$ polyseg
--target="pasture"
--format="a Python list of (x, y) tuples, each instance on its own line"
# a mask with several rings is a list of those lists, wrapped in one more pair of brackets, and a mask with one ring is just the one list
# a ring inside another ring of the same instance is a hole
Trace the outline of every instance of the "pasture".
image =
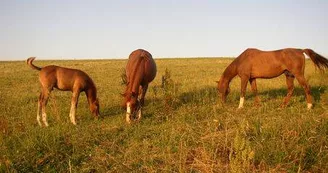
[[(257, 84), (261, 103), (259, 107), (253, 105), (254, 98), (248, 83), (244, 108), (238, 110), (240, 90), (240, 79), (235, 77), (230, 86), (231, 92), (228, 96), (226, 105), (221, 104), (217, 93), (215, 81), (219, 79), (223, 71), (234, 59), (224, 58), (162, 59), (155, 59), (158, 69), (156, 78), (149, 86), (142, 117), (140, 122), (129, 125), (125, 122), (125, 111), (120, 106), (123, 100), (121, 94), (125, 90), (121, 82), (121, 74), (127, 60), (86, 60), (42, 61), (37, 58), (33, 63), (38, 66), (55, 65), (80, 69), (88, 73), (97, 86), (100, 105), (100, 119), (94, 119), (89, 111), (85, 94), (81, 93), (76, 114), (77, 126), (71, 124), (69, 118), (71, 92), (62, 92), (55, 89), (51, 94), (47, 108), (49, 128), (39, 127), (36, 120), (37, 102), (40, 90), (37, 71), (31, 69), (24, 61), (8, 62), (0, 62), (1, 69), (0, 74), (0, 172), (324, 172), (328, 170), (328, 73), (322, 73), (315, 69), (312, 61), (306, 59), (305, 76), (309, 83), (314, 100), (314, 108), (307, 111), (304, 91), (295, 79), (295, 91), (288, 106), (283, 109), (278, 108), (287, 92), (285, 76), (272, 79), (258, 79)], [(163, 83), (162, 77), (167, 78)]]

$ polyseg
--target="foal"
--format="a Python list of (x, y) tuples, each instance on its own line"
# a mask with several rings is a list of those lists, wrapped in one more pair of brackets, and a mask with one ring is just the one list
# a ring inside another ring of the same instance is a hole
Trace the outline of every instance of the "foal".
[(225, 102), (230, 90), (229, 85), (233, 78), (238, 75), (241, 79), (241, 91), (239, 108), (243, 108), (245, 94), (248, 80), (250, 82), (252, 90), (255, 96), (256, 105), (259, 101), (259, 97), (257, 95), (257, 91), (256, 78), (265, 78), (267, 79), (276, 77), (285, 74), (288, 91), (287, 96), (285, 97), (281, 107), (285, 107), (288, 103), (293, 93), (294, 87), (294, 79), (296, 78), (305, 91), (308, 110), (312, 108), (312, 98), (310, 90), (310, 87), (304, 77), (305, 61), (305, 55), (309, 56), (315, 66), (321, 70), (328, 68), (328, 60), (310, 49), (300, 49), (289, 48), (273, 51), (263, 51), (256, 49), (247, 49), (240, 55), (226, 68), (218, 82), (218, 91), (221, 93), (222, 101)]
[(80, 70), (67, 68), (51, 65), (44, 67), (39, 67), (35, 66), (32, 62), (34, 61), (35, 57), (31, 57), (27, 59), (27, 64), (33, 69), (40, 71), (39, 78), (41, 85), (41, 92), (38, 101), (37, 120), (39, 125), (42, 126), (40, 119), (40, 108), (42, 113), (42, 120), (45, 126), (48, 126), (46, 111), (46, 107), (49, 96), (51, 91), (55, 88), (64, 91), (72, 91), (73, 94), (71, 102), (70, 114), (69, 114), (71, 122), (76, 125), (75, 115), (79, 96), (81, 92), (85, 92), (88, 102), (91, 113), (96, 117), (100, 116), (99, 115), (99, 103), (97, 97), (97, 92), (96, 87), (94, 83), (90, 77), (84, 72)]

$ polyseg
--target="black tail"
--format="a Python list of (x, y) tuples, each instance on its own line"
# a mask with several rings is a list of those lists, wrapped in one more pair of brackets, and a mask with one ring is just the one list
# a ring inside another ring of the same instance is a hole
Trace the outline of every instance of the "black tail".
[(31, 57), (27, 59), (26, 62), (31, 68), (39, 71), (43, 68), (39, 67), (36, 66), (32, 63), (36, 57)]
[(321, 70), (323, 70), (327, 68), (328, 68), (328, 59), (327, 59), (324, 57), (318, 54), (312, 50), (310, 49), (304, 49), (303, 51), (308, 55), (315, 65), (315, 66)]

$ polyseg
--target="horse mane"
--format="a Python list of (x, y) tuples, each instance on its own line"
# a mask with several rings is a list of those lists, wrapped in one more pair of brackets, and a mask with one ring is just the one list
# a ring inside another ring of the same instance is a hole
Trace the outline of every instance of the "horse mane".
[(237, 62), (239, 57), (233, 61), (224, 71), (221, 78), (229, 81), (227, 82), (230, 83), (230, 82), (237, 74)]

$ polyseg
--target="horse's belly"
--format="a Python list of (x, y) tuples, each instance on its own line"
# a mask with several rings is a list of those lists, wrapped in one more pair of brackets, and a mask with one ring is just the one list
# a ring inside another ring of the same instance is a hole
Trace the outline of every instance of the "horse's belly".
[(282, 68), (278, 67), (269, 67), (265, 68), (265, 67), (260, 69), (256, 69), (252, 70), (251, 77), (252, 78), (272, 78), (280, 76), (284, 71)]
[(71, 87), (66, 85), (61, 85), (61, 84), (54, 87), (57, 89), (63, 91), (70, 91), (73, 89)]

